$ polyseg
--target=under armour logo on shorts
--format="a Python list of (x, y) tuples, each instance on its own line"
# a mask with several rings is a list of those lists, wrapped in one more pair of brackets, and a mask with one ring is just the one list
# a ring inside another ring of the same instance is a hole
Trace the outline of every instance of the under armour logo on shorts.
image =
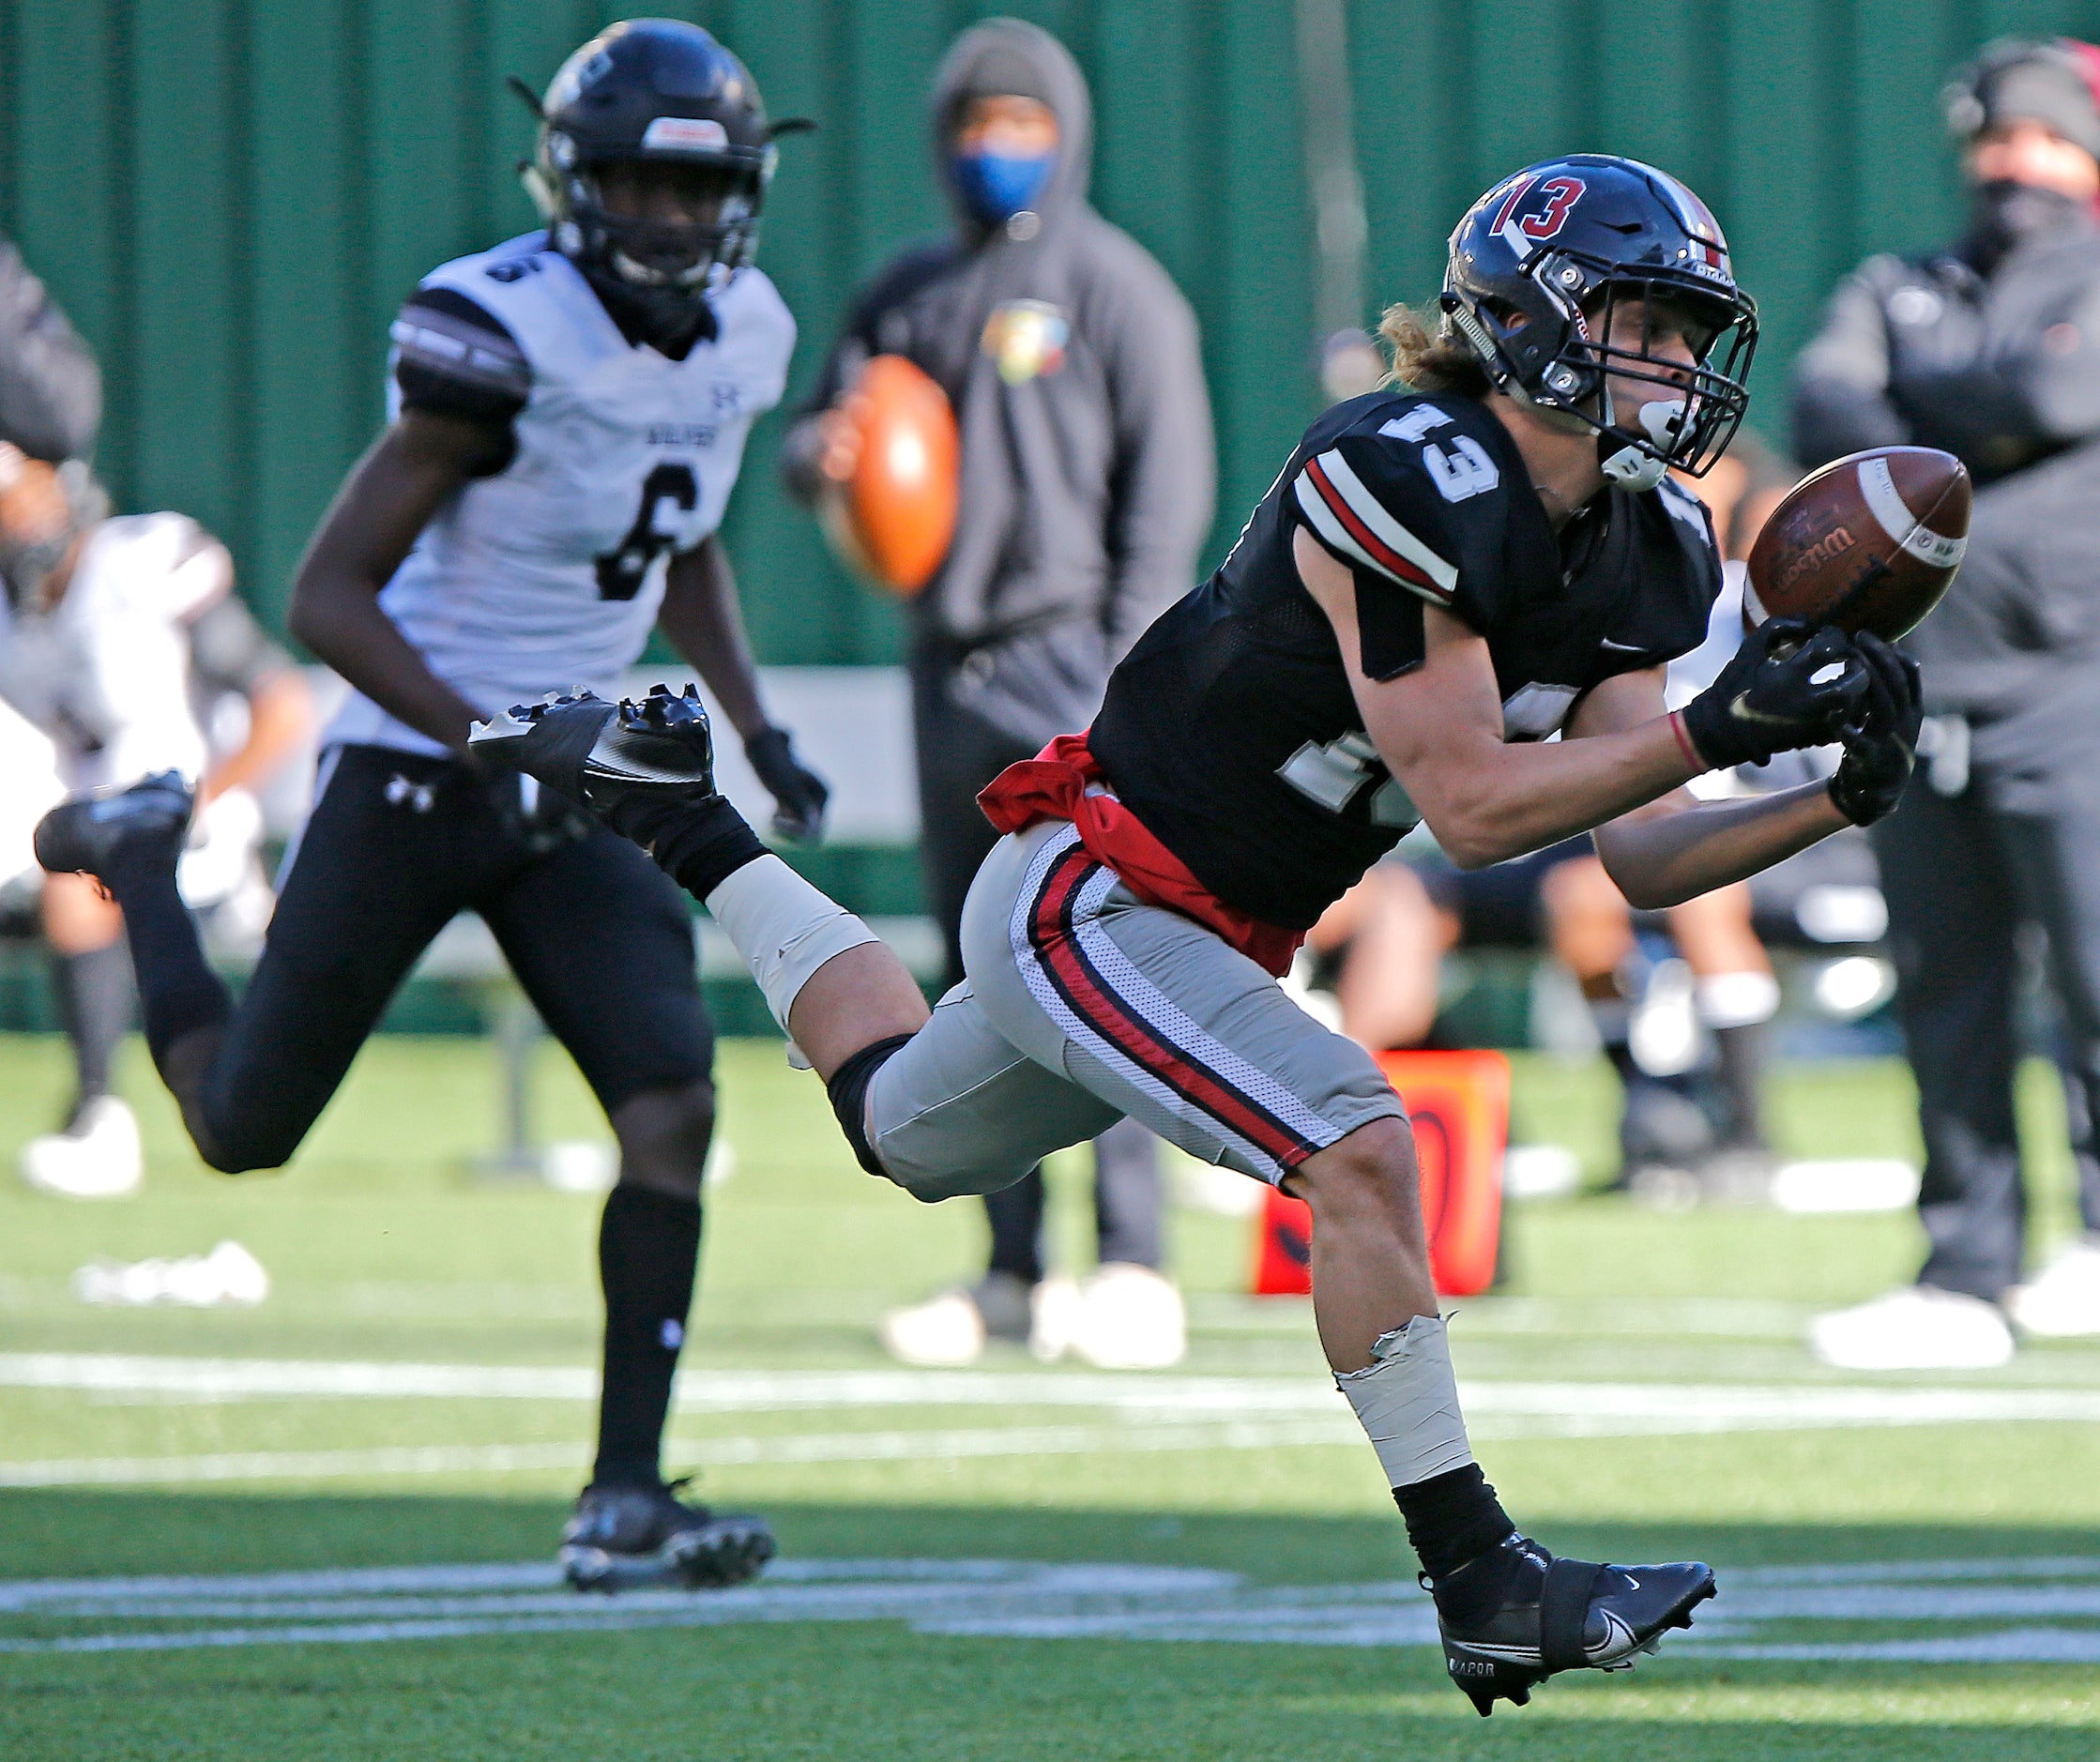
[(389, 805), (405, 805), (418, 814), (428, 813), (434, 805), (435, 787), (429, 783), (418, 783), (397, 772), (385, 785), (384, 797)]

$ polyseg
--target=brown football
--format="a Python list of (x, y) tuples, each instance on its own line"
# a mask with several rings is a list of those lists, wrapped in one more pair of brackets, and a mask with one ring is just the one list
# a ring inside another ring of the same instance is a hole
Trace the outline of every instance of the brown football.
[(850, 482), (834, 487), (819, 503), (819, 518), (836, 551), (858, 571), (906, 599), (921, 591), (946, 556), (956, 521), (959, 493), (959, 435), (950, 403), (941, 387), (909, 359), (883, 354), (869, 360), (843, 406), (860, 431), (860, 463)]
[(1742, 612), (1746, 630), (1771, 616), (1788, 616), (1895, 640), (1916, 627), (1943, 597), (1966, 549), (1973, 492), (1966, 467), (1950, 453), (1918, 447), (1889, 447), (1855, 453), (1824, 465), (1795, 486), (1765, 524), (1750, 554)]

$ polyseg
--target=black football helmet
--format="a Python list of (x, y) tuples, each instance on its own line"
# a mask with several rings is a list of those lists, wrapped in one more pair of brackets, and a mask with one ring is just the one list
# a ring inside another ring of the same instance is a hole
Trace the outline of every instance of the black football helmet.
[[(1733, 281), (1726, 238), (1706, 205), (1678, 179), (1637, 161), (1611, 156), (1574, 155), (1530, 166), (1492, 188), (1468, 209), (1451, 236), (1442, 311), (1480, 360), (1493, 385), (1522, 402), (1565, 412), (1598, 430), (1600, 461), (1607, 478), (1627, 488), (1651, 489), (1672, 465), (1699, 476), (1721, 455), (1742, 419), (1758, 327), (1756, 304)], [(1653, 354), (1658, 316), (1681, 326), (1696, 357), (1690, 368)], [(1644, 313), (1639, 347), (1611, 342), (1617, 311), (1637, 300)], [(1658, 388), (1637, 410), (1616, 409), (1607, 376)]]
[[(769, 124), (756, 85), (743, 65), (705, 30), (678, 20), (641, 19), (614, 23), (568, 57), (535, 107), (541, 120), (535, 157), (523, 170), (527, 190), (544, 215), (553, 245), (651, 336), (674, 336), (691, 329), (707, 296), (755, 253), (760, 209), (778, 157), (773, 138), (783, 126)], [(721, 203), (712, 221), (684, 224), (614, 216), (603, 203), (598, 175), (607, 164), (641, 160), (705, 168), (720, 176)]]

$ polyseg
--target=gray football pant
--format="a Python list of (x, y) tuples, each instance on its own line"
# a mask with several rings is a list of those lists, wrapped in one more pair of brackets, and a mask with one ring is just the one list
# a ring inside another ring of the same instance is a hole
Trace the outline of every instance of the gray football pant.
[(1310, 1019), (1265, 971), (1191, 918), (1139, 903), (1113, 872), (1087, 856), (1071, 826), (1051, 822), (1001, 840), (982, 865), (962, 916), (965, 980), (940, 1000), (927, 1025), (877, 1071), (868, 1093), (869, 1139), (891, 1178), (926, 1201), (1009, 1187), (1052, 1151), (1093, 1138), (1127, 1116), (1197, 1157), (1271, 1182), (1366, 1122), (1406, 1114), (1367, 1052)]

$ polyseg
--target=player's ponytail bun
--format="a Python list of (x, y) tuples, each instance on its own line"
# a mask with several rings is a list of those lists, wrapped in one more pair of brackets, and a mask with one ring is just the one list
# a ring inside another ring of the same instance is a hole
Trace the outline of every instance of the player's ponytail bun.
[(1385, 383), (1425, 393), (1443, 392), (1476, 398), (1484, 397), (1490, 387), (1485, 374), (1468, 344), (1440, 321), (1434, 336), (1412, 307), (1397, 302), (1383, 311), (1378, 332), (1392, 357), (1392, 368)]

